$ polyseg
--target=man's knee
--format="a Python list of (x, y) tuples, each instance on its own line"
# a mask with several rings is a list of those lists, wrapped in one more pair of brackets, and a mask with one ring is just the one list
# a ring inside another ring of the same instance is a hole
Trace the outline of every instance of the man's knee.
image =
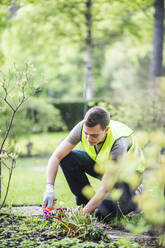
[(115, 203), (111, 200), (107, 200), (105, 199), (99, 206), (97, 211), (96, 212), (96, 217), (101, 220), (101, 219), (105, 221), (106, 222), (108, 222), (115, 218), (117, 214), (117, 207)]
[(71, 157), (71, 153), (73, 152), (71, 152), (60, 161), (60, 165), (61, 167), (65, 165), (65, 164), (69, 162), (67, 161), (70, 161)]

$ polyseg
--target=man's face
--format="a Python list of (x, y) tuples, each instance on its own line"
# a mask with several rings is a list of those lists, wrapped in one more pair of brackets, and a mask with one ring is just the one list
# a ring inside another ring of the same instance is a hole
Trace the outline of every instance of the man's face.
[(100, 125), (101, 124), (97, 124), (97, 125), (93, 127), (89, 127), (85, 125), (84, 125), (83, 129), (84, 135), (87, 140), (89, 144), (89, 145), (93, 146), (103, 141), (104, 141), (106, 134), (109, 129), (109, 127), (107, 127), (103, 130)]

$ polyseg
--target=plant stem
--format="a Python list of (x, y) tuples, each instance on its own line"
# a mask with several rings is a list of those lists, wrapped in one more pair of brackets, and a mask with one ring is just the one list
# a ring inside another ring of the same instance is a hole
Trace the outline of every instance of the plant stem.
[(11, 168), (10, 169), (8, 183), (6, 191), (5, 196), (1, 205), (0, 204), (0, 209), (3, 207), (7, 197), (8, 193), (11, 180), (11, 178), (13, 170), (15, 164), (15, 160), (13, 158)]

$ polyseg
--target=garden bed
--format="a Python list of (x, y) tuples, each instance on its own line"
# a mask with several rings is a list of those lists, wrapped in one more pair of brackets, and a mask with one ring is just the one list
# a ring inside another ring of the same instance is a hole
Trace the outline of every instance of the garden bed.
[(157, 241), (155, 237), (148, 234), (135, 235), (123, 229), (125, 227), (109, 225), (97, 221), (97, 219), (91, 216), (82, 216), (81, 211), (76, 211), (75, 209), (59, 208), (47, 219), (43, 218), (42, 208), (38, 206), (23, 206), (21, 207), (14, 207), (9, 210), (5, 209), (1, 210), (0, 223), (0, 248), (11, 247), (49, 247), (47, 248), (56, 247), (72, 247), (76, 248), (81, 247), (111, 248), (112, 247), (116, 248), (121, 247), (125, 248), (128, 247), (140, 248), (141, 247), (154, 247), (158, 248)]

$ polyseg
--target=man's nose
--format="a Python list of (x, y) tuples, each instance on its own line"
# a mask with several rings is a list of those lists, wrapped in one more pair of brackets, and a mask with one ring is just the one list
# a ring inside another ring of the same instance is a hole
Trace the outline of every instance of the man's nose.
[(90, 135), (87, 135), (87, 139), (86, 137), (87, 141), (91, 141), (92, 140)]

